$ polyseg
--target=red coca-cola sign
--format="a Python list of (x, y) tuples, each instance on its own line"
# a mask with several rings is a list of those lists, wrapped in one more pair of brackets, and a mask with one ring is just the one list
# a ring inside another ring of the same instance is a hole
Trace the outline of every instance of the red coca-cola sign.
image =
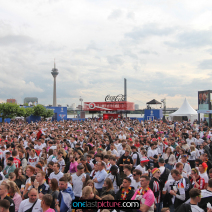
[(134, 103), (132, 102), (123, 101), (119, 101), (117, 102), (84, 102), (84, 110), (87, 111), (116, 111), (120, 110), (122, 111), (129, 110), (127, 111), (132, 110), (133, 112), (134, 108)]

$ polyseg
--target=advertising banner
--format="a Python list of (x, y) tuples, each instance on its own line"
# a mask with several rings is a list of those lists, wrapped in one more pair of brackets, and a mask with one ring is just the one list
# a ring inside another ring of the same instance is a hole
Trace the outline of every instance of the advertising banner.
[(210, 91), (198, 91), (198, 109), (201, 110), (209, 110), (209, 95)]
[(122, 101), (118, 101), (116, 102), (84, 102), (84, 110), (87, 111), (119, 111), (134, 110), (134, 103), (130, 102)]

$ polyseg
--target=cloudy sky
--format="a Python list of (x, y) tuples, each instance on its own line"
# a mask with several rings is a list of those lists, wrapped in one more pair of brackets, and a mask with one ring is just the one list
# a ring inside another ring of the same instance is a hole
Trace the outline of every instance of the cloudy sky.
[(51, 71), (55, 57), (59, 74), (57, 78), (57, 103), (63, 105), (75, 103), (78, 105), (80, 96), (86, 101), (104, 101), (105, 96), (123, 94), (124, 78), (127, 78), (128, 92), (128, 101), (134, 102), (144, 109), (146, 102), (154, 98), (160, 100), (166, 97), (167, 101), (167, 107), (180, 107), (186, 96), (193, 108), (197, 108), (197, 91), (211, 89), (212, 75), (212, 1), (204, 0), (200, 1), (194, 0), (101, 0), (36, 0), (32, 1), (26, 0), (0, 0), (0, 101), (4, 101), (8, 98), (15, 98), (21, 104), (25, 97), (38, 97), (40, 104), (52, 104), (53, 88), (53, 79)]

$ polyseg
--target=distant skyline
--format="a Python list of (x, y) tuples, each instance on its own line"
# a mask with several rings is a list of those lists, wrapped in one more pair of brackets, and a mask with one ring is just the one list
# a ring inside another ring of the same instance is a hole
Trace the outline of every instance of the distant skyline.
[(159, 100), (166, 98), (168, 107), (181, 107), (185, 97), (195, 110), (198, 106), (198, 90), (210, 90), (212, 78), (212, 25), (210, 21), (212, 17), (212, 1), (205, 0), (201, 1), (181, 0), (176, 1), (154, 0), (145, 0), (141, 1), (135, 0), (80, 0), (76, 1), (64, 0), (39, 0), (35, 1), (21, 0), (15, 0), (5, 1), (1, 0), (0, 14), (0, 54), (0, 102), (4, 102), (8, 99), (13, 98), (19, 103), (23, 103), (25, 97), (37, 97), (40, 104), (52, 104), (53, 98), (53, 80), (51, 71), (54, 66), (54, 57), (56, 61), (56, 66), (59, 72), (57, 79), (57, 104), (65, 105), (74, 103), (80, 105), (79, 99), (81, 95), (84, 101), (104, 101), (105, 96), (109, 94), (113, 96), (124, 93), (124, 78), (127, 78), (127, 87), (128, 101), (139, 104), (139, 108), (144, 108), (147, 102), (153, 99)]

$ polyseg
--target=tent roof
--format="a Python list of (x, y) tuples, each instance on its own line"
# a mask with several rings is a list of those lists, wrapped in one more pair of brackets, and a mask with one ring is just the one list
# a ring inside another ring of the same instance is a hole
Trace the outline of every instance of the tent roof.
[(172, 116), (183, 116), (194, 115), (198, 114), (197, 111), (194, 110), (190, 105), (186, 98), (185, 99), (182, 105), (178, 110), (171, 114), (169, 115)]
[(145, 104), (162, 104), (162, 103), (154, 99), (150, 101)]

